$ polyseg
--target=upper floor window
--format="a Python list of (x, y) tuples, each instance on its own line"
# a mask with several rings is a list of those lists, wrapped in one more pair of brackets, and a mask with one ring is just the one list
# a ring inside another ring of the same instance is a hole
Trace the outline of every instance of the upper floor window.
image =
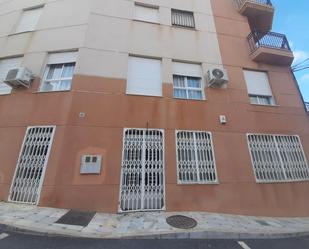
[(172, 24), (173, 26), (177, 26), (191, 28), (195, 28), (194, 12), (180, 10), (172, 9), (172, 14), (171, 12), (172, 20)]
[(252, 71), (248, 70), (244, 70), (244, 74), (250, 99), (251, 104), (264, 105), (273, 105), (275, 104), (272, 92), (270, 86), (267, 73), (263, 72)]
[(187, 99), (204, 100), (204, 94), (202, 80), (202, 69), (200, 64), (193, 64), (177, 62), (173, 62), (173, 77), (174, 97), (176, 98)]
[(255, 175), (257, 182), (266, 182), (264, 183), (273, 182), (298, 181), (309, 180), (309, 169), (305, 154), (304, 153), (300, 139), (298, 136), (279, 135), (263, 134), (248, 134), (248, 142)]
[(153, 96), (162, 96), (162, 88), (161, 65), (161, 60), (157, 59), (153, 59), (145, 58), (130, 56), (129, 59), (128, 69), (127, 90), (126, 89), (127, 94), (131, 94)]
[(50, 54), (44, 75), (43, 81), (41, 85), (40, 91), (44, 92), (55, 91), (63, 91), (70, 90), (76, 62), (77, 56), (77, 52), (70, 52), (66, 53), (56, 53)]
[(15, 32), (18, 33), (32, 31), (34, 31), (36, 27), (42, 12), (43, 7), (39, 7), (37, 8), (36, 8), (24, 10), (18, 24)]
[(12, 88), (4, 83), (4, 81), (6, 78), (7, 74), (10, 70), (21, 66), (22, 58), (23, 57), (17, 57), (15, 58), (1, 59), (0, 62), (0, 95), (9, 94), (11, 93)]
[(148, 5), (137, 3), (135, 3), (135, 20), (137, 20), (154, 23), (159, 23), (159, 8), (156, 6)]

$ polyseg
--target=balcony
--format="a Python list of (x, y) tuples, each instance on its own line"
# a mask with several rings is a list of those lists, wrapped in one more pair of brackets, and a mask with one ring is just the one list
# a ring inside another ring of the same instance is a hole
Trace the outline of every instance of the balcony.
[(287, 39), (285, 35), (277, 33), (271, 32), (266, 32), (254, 31), (247, 37), (250, 49), (250, 56), (253, 61), (268, 64), (283, 66), (290, 66), (294, 60), (294, 56), (291, 50)]
[(305, 102), (306, 109), (309, 115), (309, 102)]
[(252, 30), (262, 30), (266, 31), (271, 30), (273, 21), (274, 13), (274, 8), (270, 0), (234, 0), (236, 4), (238, 10), (241, 15), (247, 16)]

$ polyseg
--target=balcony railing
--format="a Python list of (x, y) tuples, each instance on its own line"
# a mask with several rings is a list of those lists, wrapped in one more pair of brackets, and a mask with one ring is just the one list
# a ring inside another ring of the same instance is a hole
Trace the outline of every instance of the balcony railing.
[(292, 52), (291, 51), (291, 49), (287, 39), (285, 35), (283, 34), (276, 33), (272, 32), (266, 32), (254, 31), (249, 35), (247, 39), (248, 39), (250, 50), (251, 53), (255, 52), (258, 48), (262, 47), (266, 48), (277, 49), (283, 50)]
[(257, 4), (264, 5), (272, 7), (273, 6), (270, 0), (235, 0), (235, 1), (237, 5), (238, 9), (240, 9), (246, 1), (247, 1)]
[(270, 0), (234, 0), (236, 8), (240, 14), (246, 16), (248, 19), (249, 24), (252, 30), (262, 30), (267, 31), (271, 30), (273, 22), (274, 12), (274, 7), (271, 2)]
[(309, 102), (305, 102), (305, 104), (308, 114), (309, 112)]

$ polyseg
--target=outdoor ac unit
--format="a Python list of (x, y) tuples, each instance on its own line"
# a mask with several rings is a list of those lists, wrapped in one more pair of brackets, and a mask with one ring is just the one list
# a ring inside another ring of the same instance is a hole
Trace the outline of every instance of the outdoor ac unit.
[(18, 67), (20, 68), (15, 68), (8, 71), (6, 78), (3, 82), (10, 86), (16, 88), (14, 87), (23, 86), (29, 88), (32, 80), (33, 80), (33, 75), (31, 71), (24, 67)]
[(209, 69), (207, 73), (207, 85), (210, 87), (219, 88), (223, 86), (224, 84), (228, 83), (229, 79), (228, 78), (227, 72), (225, 69), (213, 68), (211, 69)]

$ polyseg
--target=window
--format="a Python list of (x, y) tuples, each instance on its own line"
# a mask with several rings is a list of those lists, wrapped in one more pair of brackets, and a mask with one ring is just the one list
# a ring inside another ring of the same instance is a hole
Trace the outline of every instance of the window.
[(254, 71), (244, 70), (244, 74), (250, 99), (251, 104), (264, 105), (275, 105), (274, 101), (268, 78), (267, 73)]
[(22, 58), (23, 57), (17, 57), (19, 58), (14, 58), (4, 59), (0, 60), (0, 95), (9, 94), (11, 93), (12, 88), (4, 83), (4, 81), (6, 78), (8, 71), (14, 68), (19, 67), (21, 66)]
[(173, 74), (174, 96), (175, 98), (190, 99), (200, 100), (204, 99), (204, 94), (202, 82), (202, 70), (201, 65), (197, 64), (193, 64), (177, 62), (173, 62)]
[(263, 183), (272, 182), (297, 181), (309, 180), (309, 169), (303, 149), (300, 140), (298, 136), (274, 135), (250, 134), (248, 136), (248, 142), (255, 175), (257, 182)]
[(128, 71), (127, 90), (127, 94), (131, 94), (151, 96), (162, 96), (162, 89), (161, 66), (161, 60), (156, 59), (152, 59), (137, 57), (130, 56), (129, 59)]
[(251, 104), (264, 105), (273, 105), (273, 100), (271, 96), (268, 96), (254, 95), (251, 94), (249, 95)]
[(180, 10), (172, 9), (172, 14), (171, 12), (172, 18), (172, 24), (173, 26), (177, 26), (191, 28), (195, 28), (195, 25), (194, 16), (193, 12), (188, 11), (184, 11)]
[(146, 22), (159, 23), (159, 8), (155, 6), (145, 5), (137, 3), (135, 3), (135, 20), (145, 21)]
[(207, 132), (197, 131), (176, 131), (176, 151), (178, 175), (178, 179), (179, 183), (218, 183), (212, 140), (211, 133)]
[(76, 62), (77, 56), (77, 52), (70, 52), (66, 53), (54, 53), (49, 55), (49, 59), (47, 64), (43, 81), (40, 91), (44, 92), (57, 91), (63, 91), (70, 90)]
[(309, 112), (309, 102), (306, 102), (305, 104), (307, 112)]
[(30, 31), (34, 31), (40, 18), (43, 7), (38, 7), (40, 8), (37, 8), (25, 10), (23, 12), (18, 25), (17, 24), (16, 33), (18, 33)]

